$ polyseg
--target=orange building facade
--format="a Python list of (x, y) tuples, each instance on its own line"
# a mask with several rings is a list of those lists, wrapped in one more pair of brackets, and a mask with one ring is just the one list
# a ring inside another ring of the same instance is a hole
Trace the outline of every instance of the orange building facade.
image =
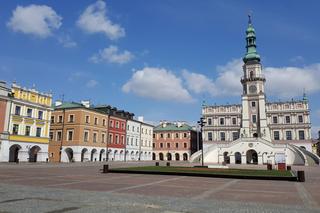
[(101, 111), (93, 108), (86, 104), (73, 103), (60, 103), (56, 104), (55, 109), (52, 114), (51, 119), (49, 154), (49, 158), (51, 162), (74, 162), (97, 161), (105, 161), (107, 157), (106, 157), (109, 116)]

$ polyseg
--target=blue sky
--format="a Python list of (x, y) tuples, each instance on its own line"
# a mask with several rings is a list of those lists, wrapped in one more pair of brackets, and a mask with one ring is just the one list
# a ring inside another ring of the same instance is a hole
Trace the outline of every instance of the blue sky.
[(10, 82), (16, 81), (23, 86), (30, 87), (34, 84), (41, 91), (52, 91), (55, 100), (63, 96), (66, 101), (77, 101), (89, 99), (95, 104), (110, 104), (143, 116), (149, 121), (170, 120), (182, 120), (193, 122), (199, 119), (202, 99), (209, 104), (240, 103), (241, 88), (239, 79), (241, 75), (241, 59), (245, 51), (245, 30), (247, 26), (247, 15), (250, 10), (253, 14), (253, 21), (257, 36), (258, 51), (261, 56), (267, 79), (267, 96), (269, 101), (301, 99), (304, 87), (310, 100), (311, 116), (314, 130), (320, 129), (320, 82), (320, 65), (319, 56), (320, 42), (319, 15), (318, 10), (320, 5), (319, 1), (309, 1), (305, 3), (301, 1), (224, 1), (168, 0), (156, 1), (138, 0), (132, 1), (126, 0), (90, 1), (86, 0), (68, 1), (19, 1), (0, 1), (0, 29), (1, 35), (0, 62), (0, 79)]

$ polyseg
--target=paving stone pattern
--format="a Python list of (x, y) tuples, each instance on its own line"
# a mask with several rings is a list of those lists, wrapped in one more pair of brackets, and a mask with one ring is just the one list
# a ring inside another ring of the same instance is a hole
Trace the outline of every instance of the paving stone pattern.
[[(74, 212), (162, 212), (170, 213), (183, 212), (294, 212), (320, 212), (320, 167), (294, 167), (294, 169), (302, 169), (306, 171), (306, 183), (279, 181), (251, 180), (193, 177), (110, 173), (104, 174), (99, 171), (102, 167), (101, 163), (90, 163), (80, 164), (0, 164), (0, 212), (49, 212), (53, 213)], [(111, 168), (125, 167), (130, 166), (153, 165), (155, 162), (143, 163), (110, 163)]]

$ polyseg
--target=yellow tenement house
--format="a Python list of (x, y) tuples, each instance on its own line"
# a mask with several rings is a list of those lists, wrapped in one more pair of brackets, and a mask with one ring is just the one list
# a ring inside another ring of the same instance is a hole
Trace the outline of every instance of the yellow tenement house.
[(48, 154), (49, 134), (51, 113), (52, 95), (45, 93), (41, 93), (34, 89), (29, 89), (23, 88), (14, 83), (10, 89), (8, 89), (3, 81), (0, 90), (0, 111), (5, 112), (4, 120), (0, 140), (0, 161), (5, 162), (15, 162), (19, 161), (38, 162), (45, 162), (48, 158)]

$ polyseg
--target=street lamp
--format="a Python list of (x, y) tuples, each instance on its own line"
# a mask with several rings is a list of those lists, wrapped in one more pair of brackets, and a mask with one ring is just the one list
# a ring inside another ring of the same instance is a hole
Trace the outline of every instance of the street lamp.
[[(197, 122), (200, 127), (200, 131), (202, 137), (202, 135), (203, 126), (207, 123), (205, 122), (203, 116), (202, 118), (201, 116), (200, 121)], [(204, 166), (204, 153), (203, 149), (204, 151), (203, 140), (203, 136), (202, 138), (201, 136), (202, 142), (202, 151), (201, 149), (202, 153), (202, 160), (201, 165)]]

